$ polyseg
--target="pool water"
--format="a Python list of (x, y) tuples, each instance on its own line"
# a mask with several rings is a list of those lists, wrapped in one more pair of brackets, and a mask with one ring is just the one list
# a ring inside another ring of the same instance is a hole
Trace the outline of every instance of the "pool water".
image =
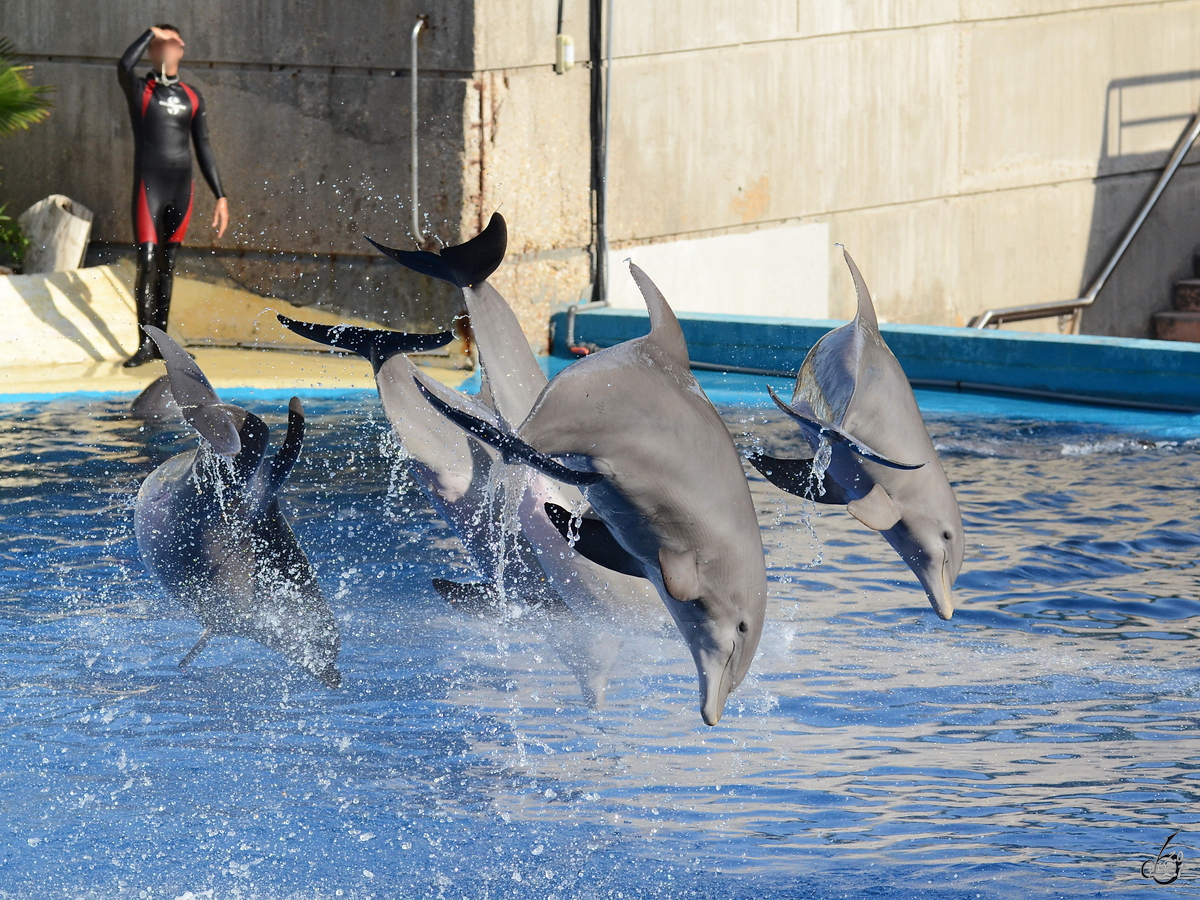
[[(332, 693), (253, 642), (218, 638), (187, 671), (176, 667), (201, 630), (142, 570), (132, 532), (132, 504), (141, 479), (196, 439), (183, 427), (146, 428), (121, 416), (126, 399), (65, 398), (0, 408), (0, 766), (0, 898), (591, 898), (1074, 897), (1200, 893), (1200, 614), (1195, 561), (1200, 554), (1200, 420), (920, 392), (918, 396), (964, 511), (968, 547), (952, 622), (938, 621), (912, 575), (883, 541), (836, 507), (817, 508), (751, 477), (766, 547), (771, 599), (758, 658), (715, 729), (700, 723), (694, 668), (678, 637), (664, 632), (626, 639), (603, 710), (590, 711), (533, 624), (458, 617), (432, 591), (430, 578), (467, 574), (464, 554), (406, 477), (373, 394), (308, 399), (309, 439), (281, 499), (341, 625), (343, 689)], [(763, 384), (705, 376), (738, 441), (796, 452), (796, 429), (761, 403)], [(1142, 868), (1173, 831), (1181, 874), (1168, 888), (1142, 877)], [(266, 418), (281, 440), (287, 400), (246, 394), (237, 401)]]

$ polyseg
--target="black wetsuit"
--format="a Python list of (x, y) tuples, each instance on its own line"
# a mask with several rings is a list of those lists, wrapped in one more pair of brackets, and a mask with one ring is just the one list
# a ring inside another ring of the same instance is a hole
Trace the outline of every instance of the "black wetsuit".
[[(135, 292), (139, 323), (167, 329), (175, 252), (184, 238), (192, 211), (193, 193), (191, 143), (194, 145), (202, 174), (217, 198), (224, 196), (208, 139), (204, 102), (198, 91), (176, 78), (166, 78), (153, 72), (139, 78), (133, 71), (154, 36), (149, 29), (128, 48), (118, 63), (118, 78), (127, 100), (135, 139), (135, 160), (132, 214), (138, 252), (138, 272)], [(155, 345), (143, 333), (139, 350), (130, 361), (157, 358)]]

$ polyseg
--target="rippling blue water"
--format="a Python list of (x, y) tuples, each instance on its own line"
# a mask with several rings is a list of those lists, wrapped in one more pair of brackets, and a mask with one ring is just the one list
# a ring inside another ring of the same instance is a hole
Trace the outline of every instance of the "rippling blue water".
[[(541, 636), (521, 624), (460, 619), (443, 606), (428, 582), (466, 564), (451, 535), (395, 466), (376, 399), (367, 393), (308, 401), (310, 441), (282, 499), (341, 623), (343, 690), (330, 693), (253, 642), (217, 639), (190, 670), (176, 668), (200, 630), (143, 572), (132, 536), (132, 500), (142, 477), (195, 439), (182, 430), (144, 430), (120, 417), (124, 400), (68, 399), (9, 405), (0, 410), (0, 766), (0, 897), (304, 898), (349, 897), (589, 898), (980, 897), (1195, 893), (1200, 880), (1200, 665), (1197, 656), (1200, 423), (1188, 417), (1059, 407), (927, 392), (919, 396), (963, 507), (969, 545), (952, 622), (937, 620), (910, 574), (883, 541), (837, 509), (814, 509), (753, 477), (773, 591), (760, 656), (716, 729), (699, 724), (693, 665), (676, 637), (656, 634), (625, 642), (604, 711), (589, 712)], [(794, 449), (793, 429), (763, 407), (722, 406), (738, 440)], [(1139, 871), (1174, 830), (1183, 874), (1170, 888), (1155, 888)], [(718, 403), (746, 401), (745, 381), (707, 378)], [(269, 396), (244, 402), (278, 427), (287, 403)]]

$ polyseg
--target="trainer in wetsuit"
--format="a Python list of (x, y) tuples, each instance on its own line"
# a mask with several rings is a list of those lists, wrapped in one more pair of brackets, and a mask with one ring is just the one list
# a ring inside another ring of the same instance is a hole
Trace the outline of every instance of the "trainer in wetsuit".
[[(190, 143), (194, 143), (201, 171), (217, 199), (212, 225), (220, 238), (228, 225), (228, 209), (208, 139), (204, 102), (198, 91), (179, 80), (177, 68), (185, 47), (177, 28), (162, 23), (147, 30), (126, 51), (118, 63), (118, 78), (127, 98), (135, 140), (135, 163), (132, 211), (137, 253), (137, 275), (135, 295), (140, 337), (139, 349), (123, 365), (136, 366), (160, 357), (156, 345), (139, 327), (148, 323), (166, 331), (172, 288), (172, 274), (176, 251), (185, 236), (193, 205), (192, 161)], [(153, 69), (141, 79), (134, 74), (134, 68), (147, 49)]]

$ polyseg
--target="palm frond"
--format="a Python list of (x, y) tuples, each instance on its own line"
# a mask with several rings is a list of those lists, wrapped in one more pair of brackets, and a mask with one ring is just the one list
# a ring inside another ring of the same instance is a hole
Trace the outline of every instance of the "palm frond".
[(8, 135), (42, 121), (48, 116), (52, 103), (49, 94), (55, 89), (49, 85), (30, 85), (22, 74), (29, 70), (30, 66), (18, 66), (13, 63), (14, 49), (10, 41), (0, 37), (0, 136)]

